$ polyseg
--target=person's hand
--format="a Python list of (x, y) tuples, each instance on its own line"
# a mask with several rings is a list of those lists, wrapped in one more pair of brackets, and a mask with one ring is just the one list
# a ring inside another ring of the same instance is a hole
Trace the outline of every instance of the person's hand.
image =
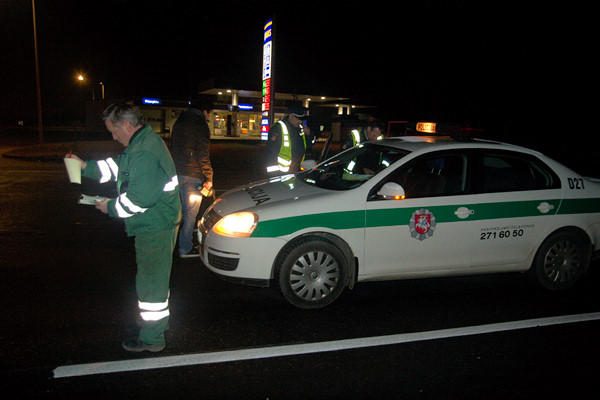
[(212, 182), (208, 181), (207, 181), (203, 183), (203, 185), (201, 191), (202, 196), (207, 197), (211, 194), (212, 184)]
[(95, 208), (101, 211), (102, 213), (107, 214), (108, 212), (108, 203), (109, 199), (103, 199), (96, 201), (96, 203)]
[(83, 169), (86, 167), (87, 163), (79, 157), (71, 152), (70, 152), (65, 155), (65, 158), (70, 158), (78, 160), (80, 163), (81, 169)]

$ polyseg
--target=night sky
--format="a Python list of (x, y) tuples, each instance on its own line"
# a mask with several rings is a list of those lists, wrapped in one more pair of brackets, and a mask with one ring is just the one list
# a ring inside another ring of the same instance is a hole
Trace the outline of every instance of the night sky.
[[(262, 28), (268, 17), (274, 17), (276, 89), (283, 91), (349, 97), (358, 102), (375, 106), (383, 119), (411, 119), (428, 118), (477, 126), (504, 134), (542, 136), (551, 128), (563, 134), (568, 126), (597, 115), (583, 95), (594, 95), (597, 86), (596, 31), (592, 11), (572, 5), (530, 7), (521, 2), (487, 2), (447, 1), (398, 2), (393, 6), (381, 1), (343, 2), (285, 2), (265, 9), (262, 2), (216, 1), (170, 2), (110, 0), (101, 1), (37, 0), (38, 36), (44, 109), (51, 119), (60, 117), (61, 111), (91, 95), (91, 87), (81, 88), (74, 80), (75, 71), (83, 71), (94, 81), (104, 81), (108, 98), (122, 98), (142, 96), (185, 97), (202, 82), (212, 78), (234, 84), (240, 89), (259, 90), (262, 58)], [(18, 118), (35, 118), (35, 92), (31, 0), (0, 0), (0, 50), (2, 54), (0, 124), (11, 124)]]

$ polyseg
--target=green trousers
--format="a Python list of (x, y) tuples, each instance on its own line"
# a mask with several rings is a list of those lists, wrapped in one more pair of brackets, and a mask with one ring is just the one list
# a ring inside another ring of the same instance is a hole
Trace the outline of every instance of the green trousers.
[(175, 227), (171, 229), (155, 232), (142, 233), (135, 236), (135, 244), (137, 271), (136, 278), (136, 289), (142, 325), (139, 334), (139, 340), (148, 344), (165, 344), (164, 332), (168, 329), (169, 315), (169, 289), (174, 247), (178, 228)]

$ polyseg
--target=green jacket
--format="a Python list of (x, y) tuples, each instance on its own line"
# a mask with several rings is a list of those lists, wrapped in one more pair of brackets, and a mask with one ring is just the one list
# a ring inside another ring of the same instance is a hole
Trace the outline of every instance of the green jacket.
[(83, 172), (83, 176), (98, 180), (102, 183), (115, 180), (117, 184), (118, 197), (108, 202), (108, 213), (110, 217), (123, 219), (128, 236), (134, 236), (139, 233), (159, 231), (169, 229), (177, 225), (181, 218), (181, 208), (176, 170), (171, 155), (162, 138), (155, 134), (150, 126), (145, 125), (132, 136), (128, 146), (116, 159), (96, 160), (89, 162)]

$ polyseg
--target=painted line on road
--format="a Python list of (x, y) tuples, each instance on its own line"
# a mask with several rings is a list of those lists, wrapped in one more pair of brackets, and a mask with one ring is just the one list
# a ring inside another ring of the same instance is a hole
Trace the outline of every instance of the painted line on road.
[(273, 346), (226, 351), (146, 358), (59, 366), (53, 372), (54, 378), (60, 378), (133, 371), (229, 362), (269, 358), (345, 350), (388, 345), (457, 337), (556, 325), (600, 320), (600, 312), (531, 319), (429, 331), (340, 340), (292, 345)]

